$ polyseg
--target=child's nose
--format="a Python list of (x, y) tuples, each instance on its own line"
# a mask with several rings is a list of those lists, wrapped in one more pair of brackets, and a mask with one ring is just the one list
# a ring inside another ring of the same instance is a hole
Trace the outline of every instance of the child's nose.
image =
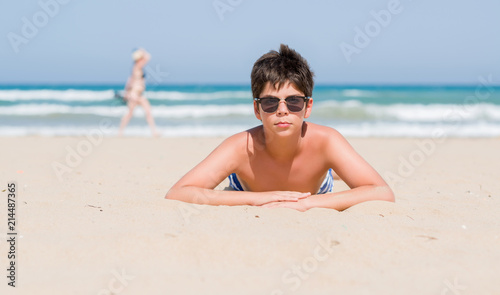
[(277, 114), (281, 115), (289, 113), (288, 112), (288, 108), (286, 102), (282, 100), (281, 102), (280, 100), (278, 107)]

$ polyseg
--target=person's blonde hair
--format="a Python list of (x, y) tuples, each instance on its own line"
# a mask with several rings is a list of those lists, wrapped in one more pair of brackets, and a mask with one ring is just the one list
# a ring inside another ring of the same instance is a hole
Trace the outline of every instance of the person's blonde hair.
[(142, 58), (146, 55), (146, 51), (144, 49), (140, 48), (136, 50), (132, 53), (132, 58), (135, 62), (136, 61)]

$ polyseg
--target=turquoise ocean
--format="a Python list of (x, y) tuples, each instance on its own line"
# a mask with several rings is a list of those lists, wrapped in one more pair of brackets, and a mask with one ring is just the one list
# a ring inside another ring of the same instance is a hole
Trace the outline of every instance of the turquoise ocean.
[[(348, 137), (428, 137), (441, 136), (464, 137), (491, 137), (500, 136), (500, 88), (479, 84), (472, 86), (384, 86), (316, 85), (313, 92), (314, 104), (312, 114), (308, 121), (333, 127)], [(115, 92), (123, 90), (123, 85), (1, 85), (0, 90), (0, 136), (82, 136), (97, 132), (105, 125), (104, 136), (113, 136), (117, 134), (121, 117), (128, 111), (121, 99), (115, 97)], [(151, 102), (154, 118), (163, 137), (175, 137), (228, 136), (260, 124), (253, 114), (251, 91), (249, 85), (148, 85), (145, 95)], [(125, 131), (125, 136), (151, 136), (142, 108), (138, 107), (129, 125)]]

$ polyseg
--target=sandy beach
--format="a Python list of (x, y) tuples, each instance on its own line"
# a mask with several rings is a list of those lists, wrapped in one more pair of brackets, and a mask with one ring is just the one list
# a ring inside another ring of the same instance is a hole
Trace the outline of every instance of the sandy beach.
[[(349, 138), (351, 144), (389, 183), (396, 193), (396, 203), (370, 202), (360, 204), (341, 212), (329, 209), (312, 209), (305, 212), (244, 206), (235, 207), (195, 205), (164, 199), (164, 195), (177, 180), (207, 155), (224, 138), (171, 138), (1, 137), (0, 141), (1, 189), (0, 216), (0, 268), (2, 272), (1, 294), (437, 294), (500, 294), (500, 219), (497, 211), (500, 206), (500, 138), (473, 139)], [(16, 203), (16, 289), (8, 286), (9, 250), (7, 216), (7, 183), (15, 181), (18, 189)], [(334, 186), (337, 191), (348, 189), (340, 179)], [(222, 189), (228, 184), (224, 181), (217, 189)]]

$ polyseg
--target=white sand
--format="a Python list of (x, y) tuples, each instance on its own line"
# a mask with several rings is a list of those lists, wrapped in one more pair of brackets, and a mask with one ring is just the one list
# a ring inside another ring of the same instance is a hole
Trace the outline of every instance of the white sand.
[[(500, 217), (500, 139), (449, 139), (439, 142), (428, 139), (350, 139), (353, 145), (391, 184), (396, 194), (396, 203), (370, 202), (360, 204), (342, 212), (326, 209), (312, 209), (303, 213), (288, 209), (272, 209), (244, 206), (235, 207), (194, 205), (163, 199), (165, 193), (179, 178), (208, 154), (223, 138), (181, 139), (107, 138), (94, 145), (84, 138), (63, 138), (24, 137), (20, 138), (0, 138), (0, 190), (7, 189), (7, 181), (16, 181), (19, 188), (17, 208), (17, 285), (15, 289), (7, 286), (7, 192), (1, 192), (0, 211), (0, 266), (4, 278), (0, 286), (0, 294), (470, 294), (500, 294)], [(55, 162), (68, 168), (59, 181), (53, 166)], [(89, 154), (79, 159), (68, 156), (77, 148)], [(336, 190), (346, 189), (345, 184), (337, 180)]]

